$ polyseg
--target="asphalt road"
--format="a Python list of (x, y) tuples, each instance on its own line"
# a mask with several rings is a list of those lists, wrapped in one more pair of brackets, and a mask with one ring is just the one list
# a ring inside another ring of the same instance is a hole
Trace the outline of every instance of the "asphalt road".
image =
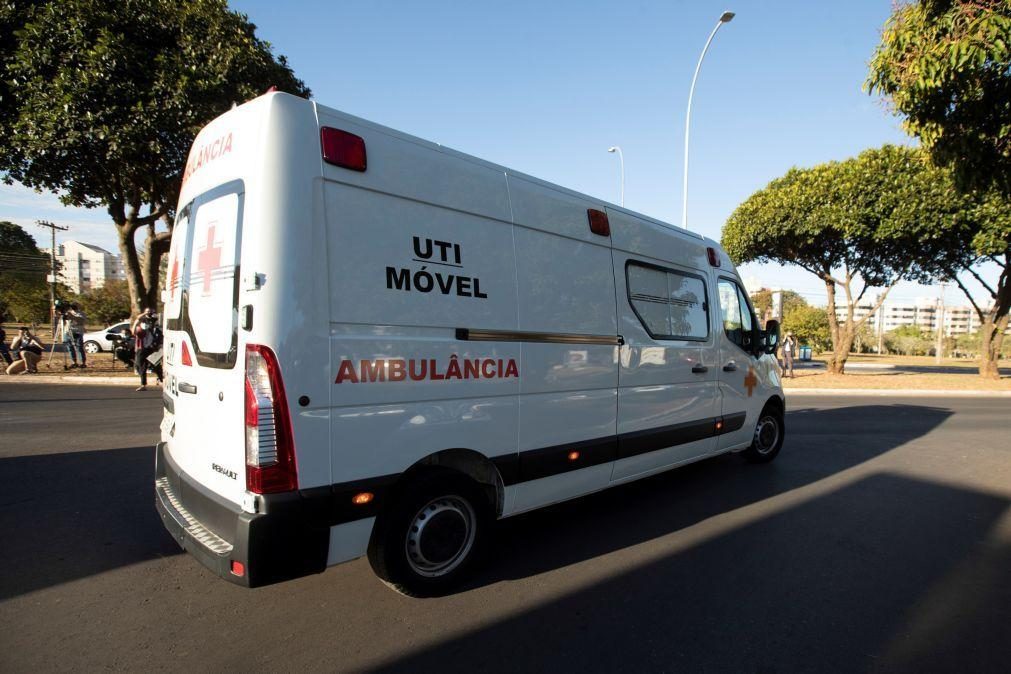
[(777, 462), (755, 467), (732, 455), (499, 523), (493, 560), (461, 593), (441, 599), (410, 600), (385, 588), (362, 559), (307, 578), (250, 592), (219, 580), (178, 549), (154, 511), (152, 452), (160, 411), (159, 393), (118, 388), (7, 383), (0, 378), (0, 669), (5, 672), (102, 669), (169, 670), (633, 671), (782, 672), (946, 671), (1005, 672), (1011, 670), (1011, 405), (1007, 398), (918, 399), (790, 396), (787, 442)]

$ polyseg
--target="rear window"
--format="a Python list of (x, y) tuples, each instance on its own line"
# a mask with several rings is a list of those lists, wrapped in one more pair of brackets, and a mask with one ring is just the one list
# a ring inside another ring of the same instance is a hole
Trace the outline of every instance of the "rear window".
[(244, 196), (241, 181), (235, 181), (206, 192), (182, 208), (174, 230), (168, 280), (169, 296), (165, 310), (168, 328), (186, 332), (190, 338), (198, 363), (207, 367), (230, 368), (236, 363), (238, 320), (239, 260), (241, 241), (241, 228)]
[(704, 341), (708, 338), (709, 326), (706, 289), (704, 280), (696, 275), (639, 263), (629, 263), (626, 268), (626, 275), (629, 300), (634, 311), (652, 338), (657, 339)]

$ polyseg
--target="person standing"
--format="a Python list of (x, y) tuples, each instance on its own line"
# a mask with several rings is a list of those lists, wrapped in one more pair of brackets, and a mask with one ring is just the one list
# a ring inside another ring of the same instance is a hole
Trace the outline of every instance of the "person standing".
[(791, 331), (787, 331), (782, 347), (783, 361), (783, 367), (784, 373), (788, 372), (787, 376), (794, 379), (794, 358), (797, 348), (797, 341)]
[(64, 316), (64, 341), (71, 356), (72, 360), (71, 368), (78, 368), (78, 355), (80, 359), (80, 368), (86, 368), (86, 353), (84, 349), (83, 336), (86, 329), (86, 315), (80, 311), (77, 304), (72, 303)]
[(130, 328), (135, 340), (135, 368), (140, 378), (141, 384), (135, 391), (147, 391), (147, 372), (148, 364), (147, 359), (156, 349), (155, 330), (157, 323), (157, 319), (151, 307), (146, 307), (133, 323)]

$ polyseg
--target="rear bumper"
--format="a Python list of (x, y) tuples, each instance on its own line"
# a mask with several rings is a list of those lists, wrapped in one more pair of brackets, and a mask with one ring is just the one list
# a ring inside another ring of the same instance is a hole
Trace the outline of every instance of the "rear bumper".
[[(296, 493), (272, 495), (258, 500), (262, 512), (250, 514), (203, 487), (177, 467), (165, 450), (165, 442), (156, 445), (155, 504), (164, 525), (181, 546), (217, 575), (233, 583), (248, 587), (256, 587), (324, 571), (327, 565), (330, 530), (310, 501)], [(232, 561), (243, 564), (244, 574), (240, 576), (232, 573)]]

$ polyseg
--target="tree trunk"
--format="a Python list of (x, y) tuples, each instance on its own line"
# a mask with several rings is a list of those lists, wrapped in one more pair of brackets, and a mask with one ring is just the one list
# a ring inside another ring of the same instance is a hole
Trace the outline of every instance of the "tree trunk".
[(839, 346), (842, 335), (841, 330), (836, 314), (836, 286), (835, 281), (828, 278), (824, 278), (826, 288), (827, 302), (827, 311), (833, 350), (832, 354), (828, 358), (826, 365), (828, 372), (834, 374), (842, 374), (845, 366), (846, 359), (848, 352), (844, 353), (840, 360)]
[(122, 258), (130, 295), (131, 309), (131, 315), (136, 316), (141, 313), (149, 298), (148, 290), (145, 284), (140, 262), (134, 239), (135, 228), (129, 223), (122, 225), (116, 225), (119, 236), (119, 248)]
[(144, 307), (149, 306), (157, 310), (159, 300), (158, 291), (160, 284), (160, 265), (162, 256), (168, 252), (170, 241), (170, 233), (155, 234), (153, 223), (149, 228), (149, 234), (144, 244), (144, 251), (142, 262), (144, 292), (142, 296)]
[(999, 361), (1003, 344), (1004, 333), (1008, 326), (1009, 318), (1007, 314), (1000, 318), (995, 320), (992, 312), (986, 316), (980, 330), (980, 362), (979, 373), (982, 378), (986, 379), (995, 380), (1000, 378), (999, 367)]

